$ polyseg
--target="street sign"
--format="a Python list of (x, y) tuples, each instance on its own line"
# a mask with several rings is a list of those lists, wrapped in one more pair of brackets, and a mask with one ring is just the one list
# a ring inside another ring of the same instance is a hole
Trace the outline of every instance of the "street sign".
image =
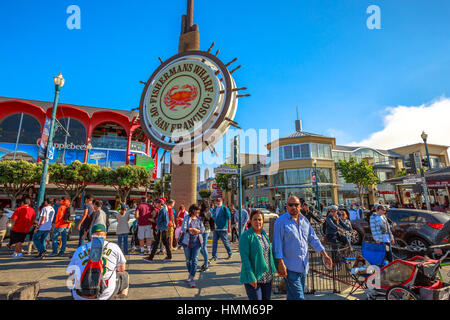
[(105, 159), (106, 157), (106, 153), (93, 153), (95, 154), (91, 154), (90, 157), (91, 160), (96, 160)]
[(422, 181), (422, 179), (420, 178), (406, 178), (408, 179), (403, 179), (403, 183), (405, 184), (409, 184), (413, 183), (413, 184), (417, 183), (421, 183)]
[(54, 154), (55, 148), (52, 146), (48, 146), (47, 154), (48, 158), (48, 159), (52, 160), (54, 158)]
[(228, 168), (214, 168), (214, 173), (217, 174), (238, 174), (238, 169)]
[(311, 170), (311, 179), (312, 183), (315, 183), (316, 181), (316, 176), (314, 170)]

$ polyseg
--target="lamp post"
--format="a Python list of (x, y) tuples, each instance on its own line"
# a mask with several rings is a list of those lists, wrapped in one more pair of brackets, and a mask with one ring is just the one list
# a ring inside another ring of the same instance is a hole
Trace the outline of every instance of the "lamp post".
[(53, 144), (54, 129), (55, 125), (57, 107), (60, 89), (65, 84), (65, 80), (60, 72), (58, 76), (54, 77), (55, 91), (55, 96), (52, 111), (52, 115), (49, 134), (47, 145), (43, 161), (43, 168), (38, 196), (37, 203), (37, 207), (40, 207), (44, 200), (45, 191), (46, 187), (48, 170), (49, 158), (49, 148), (52, 148)]
[(316, 193), (317, 209), (318, 209), (320, 213), (321, 211), (319, 197), (318, 177), (317, 174), (317, 161), (318, 160), (314, 159), (314, 165), (315, 183)]
[(423, 131), (421, 135), (421, 137), (424, 142), (425, 148), (427, 159), (429, 169), (431, 169), (431, 165), (430, 160), (429, 153), (427, 145), (427, 139), (428, 135)]

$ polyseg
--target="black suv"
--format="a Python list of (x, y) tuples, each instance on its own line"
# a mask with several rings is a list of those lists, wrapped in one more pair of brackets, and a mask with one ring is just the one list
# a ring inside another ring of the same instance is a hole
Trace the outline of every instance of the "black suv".
[[(423, 210), (407, 209), (400, 209), (392, 208), (387, 211), (386, 215), (391, 224), (391, 229), (393, 234), (396, 239), (401, 239), (407, 243), (421, 247), (426, 247), (437, 244), (436, 237), (439, 231), (448, 220), (450, 220), (450, 214), (441, 212)], [(366, 236), (371, 235), (368, 215), (366, 215), (364, 219), (359, 219), (352, 221), (353, 228), (358, 231), (359, 237), (359, 243)]]

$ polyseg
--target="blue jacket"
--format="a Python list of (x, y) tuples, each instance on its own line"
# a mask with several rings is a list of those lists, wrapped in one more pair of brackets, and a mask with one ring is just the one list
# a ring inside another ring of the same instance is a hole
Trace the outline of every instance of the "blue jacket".
[(169, 218), (169, 214), (167, 209), (165, 208), (167, 207), (163, 207), (159, 210), (158, 215), (156, 221), (158, 231), (166, 231), (168, 230)]
[(215, 222), (216, 227), (215, 230), (227, 230), (228, 228), (228, 221), (231, 220), (231, 214), (229, 208), (224, 205), (223, 204), (219, 211), (218, 213), (216, 208), (212, 211), (212, 216)]

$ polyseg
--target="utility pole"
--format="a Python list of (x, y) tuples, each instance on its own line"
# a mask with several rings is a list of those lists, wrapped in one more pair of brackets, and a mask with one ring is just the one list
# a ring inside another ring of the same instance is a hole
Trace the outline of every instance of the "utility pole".
[(242, 175), (240, 159), (240, 140), (239, 135), (238, 135), (234, 137), (233, 146), (234, 153), (233, 160), (232, 158), (233, 163), (238, 165), (238, 196), (239, 228), (239, 238), (240, 238), (242, 231)]
[(424, 193), (427, 209), (427, 210), (431, 211), (431, 207), (430, 202), (428, 189), (425, 177), (421, 159), (422, 159), (420, 152), (419, 151), (417, 155), (415, 155), (415, 161), (417, 156), (420, 160), (419, 163), (420, 170), (422, 182)]

